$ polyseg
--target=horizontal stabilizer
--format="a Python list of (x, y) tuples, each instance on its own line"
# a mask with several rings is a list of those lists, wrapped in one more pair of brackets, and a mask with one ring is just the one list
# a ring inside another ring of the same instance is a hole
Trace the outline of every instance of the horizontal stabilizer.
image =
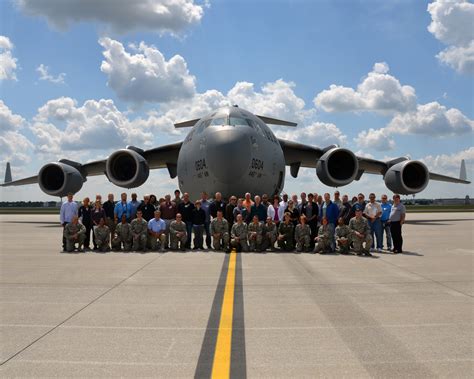
[(174, 126), (176, 128), (180, 128), (191, 127), (195, 125), (200, 119), (192, 119), (194, 120), (182, 121), (184, 122), (175, 123)]
[(264, 116), (257, 115), (257, 117), (267, 124), (276, 125), (286, 126), (295, 127), (297, 126), (297, 123), (287, 121), (273, 118), (268, 117)]

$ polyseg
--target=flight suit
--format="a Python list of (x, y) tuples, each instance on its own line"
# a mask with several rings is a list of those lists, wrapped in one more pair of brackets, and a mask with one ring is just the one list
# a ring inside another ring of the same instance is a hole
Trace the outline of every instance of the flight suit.
[(350, 245), (352, 240), (352, 230), (348, 227), (350, 226), (343, 224), (345, 225), (340, 225), (336, 227), (335, 232), (337, 246), (339, 247), (339, 252), (342, 254), (348, 254), (350, 249)]
[(94, 232), (95, 237), (97, 246), (99, 250), (103, 252), (111, 250), (110, 249), (109, 245), (110, 239), (110, 232), (109, 228), (105, 225), (101, 226), (97, 226)]
[(303, 251), (307, 251), (310, 249), (311, 239), (311, 229), (309, 225), (307, 224), (298, 224), (295, 229), (296, 250), (299, 252)]
[(112, 240), (112, 248), (115, 250), (121, 250), (122, 244), (125, 251), (130, 251), (132, 244), (132, 236), (131, 225), (128, 223), (122, 224), (124, 223), (118, 223), (115, 229), (114, 236)]
[(275, 243), (277, 239), (277, 233), (278, 235), (277, 226), (273, 221), (272, 223), (268, 223), (264, 224), (263, 231), (262, 250), (266, 251), (265, 250), (269, 247), (273, 252), (275, 249)]
[[(66, 252), (73, 252), (76, 242), (78, 245), (78, 250), (82, 250), (84, 245), (86, 229), (85, 226), (80, 223), (74, 224), (69, 222), (64, 228), (63, 234), (66, 241)], [(73, 237), (77, 233), (77, 240)]]
[(243, 222), (241, 224), (235, 223), (233, 225), (231, 231), (231, 245), (236, 248), (240, 246), (241, 250), (245, 252), (249, 251), (248, 250), (248, 246), (247, 239), (248, 233), (247, 224)]
[[(170, 246), (172, 250), (177, 250), (178, 248), (178, 242), (179, 244), (179, 248), (184, 251), (186, 249), (185, 246), (187, 239), (187, 235), (186, 224), (182, 221), (179, 222), (175, 220), (171, 222), (169, 230), (170, 232)], [(177, 234), (177, 233), (183, 233), (179, 238)]]
[(133, 220), (130, 225), (132, 237), (132, 247), (133, 251), (137, 251), (141, 248), (144, 251), (146, 251), (147, 237), (148, 229), (148, 225), (145, 219), (142, 218), (141, 221), (137, 218)]
[(249, 250), (252, 251), (260, 251), (261, 249), (262, 242), (263, 236), (263, 224), (260, 222), (256, 223), (252, 222), (248, 225), (248, 232)]
[[(229, 241), (230, 237), (228, 232), (229, 228), (227, 220), (223, 218), (222, 220), (215, 218), (211, 221), (210, 228), (210, 233), (213, 238), (213, 246), (214, 250), (221, 250), (219, 249), (228, 250)], [(218, 237), (213, 237), (218, 234)]]
[[(364, 254), (368, 255), (370, 254), (369, 250), (371, 246), (372, 242), (372, 238), (370, 234), (371, 232), (368, 223), (367, 219), (363, 217), (357, 219), (357, 217), (353, 217), (349, 223), (349, 228), (353, 231), (352, 238), (352, 242), (354, 250), (357, 254)], [(361, 233), (364, 236), (361, 238), (354, 233), (357, 232)]]
[(281, 250), (288, 251), (292, 251), (294, 248), (293, 235), (294, 227), (292, 222), (291, 222), (287, 224), (285, 222), (281, 222), (279, 226), (278, 231), (279, 235), (283, 236), (283, 239), (278, 239), (278, 246), (279, 246)]
[(331, 228), (328, 223), (327, 225), (322, 225), (319, 227), (318, 234), (318, 238), (317, 242), (313, 251), (315, 253), (320, 252), (324, 253), (330, 251), (331, 247), (332, 237), (332, 232)]

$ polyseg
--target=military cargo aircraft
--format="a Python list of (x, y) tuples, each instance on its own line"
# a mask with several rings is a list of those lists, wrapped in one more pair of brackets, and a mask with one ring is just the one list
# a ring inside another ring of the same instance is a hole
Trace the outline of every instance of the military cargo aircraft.
[(190, 193), (191, 198), (198, 198), (202, 191), (212, 194), (218, 191), (225, 197), (232, 195), (242, 196), (245, 192), (256, 193), (279, 194), (283, 189), (285, 178), (285, 166), (290, 166), (290, 174), (296, 178), (301, 167), (315, 168), (317, 177), (327, 186), (340, 187), (359, 179), (365, 173), (382, 175), (388, 189), (398, 194), (414, 194), (424, 190), (430, 180), (469, 184), (463, 174), (459, 179), (430, 172), (423, 162), (404, 157), (383, 161), (357, 156), (348, 149), (333, 145), (321, 148), (277, 138), (267, 124), (297, 127), (296, 123), (257, 115), (233, 105), (216, 110), (202, 118), (176, 123), (175, 128), (192, 127), (183, 141), (147, 150), (132, 146), (114, 152), (108, 158), (83, 164), (65, 159), (45, 164), (36, 175), (28, 178), (12, 181), (9, 166), (3, 186), (14, 186), (38, 183), (42, 191), (49, 195), (64, 197), (68, 192), (77, 193), (89, 176), (106, 175), (109, 181), (120, 187), (129, 188), (140, 187), (148, 178), (150, 169), (166, 168), (171, 178), (177, 177), (181, 191)]

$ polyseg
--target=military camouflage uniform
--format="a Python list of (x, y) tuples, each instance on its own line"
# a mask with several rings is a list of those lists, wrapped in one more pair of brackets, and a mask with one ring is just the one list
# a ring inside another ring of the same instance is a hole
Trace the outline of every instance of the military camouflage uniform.
[[(352, 236), (352, 240), (354, 251), (358, 254), (363, 253), (369, 255), (369, 250), (371, 246), (372, 242), (372, 238), (370, 234), (371, 232), (366, 218), (362, 217), (358, 219), (354, 216), (349, 223), (349, 227), (353, 232)], [(358, 232), (362, 234), (363, 238), (358, 237), (355, 232)], [(365, 246), (363, 245), (365, 242)]]
[(165, 245), (167, 239), (167, 235), (166, 234), (164, 229), (158, 238), (149, 234), (148, 237), (148, 242), (149, 246), (152, 251), (156, 251), (159, 248), (160, 251), (164, 251)]
[(295, 229), (296, 250), (299, 252), (304, 251), (302, 250), (307, 251), (310, 249), (311, 239), (311, 229), (309, 225), (307, 224), (298, 224)]
[(103, 226), (97, 226), (94, 232), (96, 243), (99, 250), (104, 252), (110, 250), (109, 244), (110, 240), (110, 232), (109, 228), (105, 225)]
[[(227, 220), (223, 218), (222, 220), (215, 218), (211, 221), (210, 228), (210, 233), (213, 238), (213, 246), (214, 250), (221, 250), (219, 249), (227, 250), (229, 243), (229, 231), (228, 233), (229, 228)], [(219, 236), (216, 238), (213, 236), (217, 234)]]
[(112, 248), (115, 250), (121, 250), (122, 244), (125, 251), (130, 251), (132, 243), (132, 238), (131, 225), (128, 223), (122, 224), (124, 223), (118, 223), (115, 229), (114, 236), (112, 240)]
[(314, 253), (321, 252), (325, 253), (326, 252), (330, 251), (331, 247), (332, 235), (330, 226), (328, 224), (326, 225), (322, 225), (319, 227), (318, 234), (318, 239), (314, 249)]
[(339, 252), (342, 254), (348, 254), (349, 252), (350, 246), (352, 239), (352, 232), (348, 225), (343, 224), (345, 225), (340, 225), (336, 227), (335, 232), (337, 246), (339, 247)]
[(269, 223), (264, 224), (263, 231), (262, 251), (263, 250), (265, 250), (269, 248), (273, 251), (275, 250), (275, 243), (277, 239), (277, 226), (273, 221), (270, 225)]
[[(185, 245), (187, 238), (186, 224), (182, 221), (179, 222), (175, 220), (171, 222), (169, 230), (170, 230), (170, 246), (172, 250), (177, 250), (178, 248), (178, 243), (181, 250), (185, 251)], [(183, 233), (180, 238), (179, 236), (178, 238), (177, 233)]]
[(142, 218), (141, 222), (137, 217), (136, 219), (132, 220), (131, 225), (130, 223), (131, 228), (132, 238), (132, 250), (137, 251), (141, 248), (144, 252), (146, 250), (148, 227), (147, 221)]
[(278, 231), (279, 235), (283, 236), (283, 239), (278, 239), (278, 246), (279, 246), (281, 250), (288, 251), (292, 251), (294, 248), (293, 235), (294, 227), (292, 222), (291, 222), (287, 224), (285, 222), (281, 222), (279, 226)]
[(263, 236), (263, 223), (259, 222), (256, 224), (252, 222), (248, 224), (248, 232), (249, 250), (252, 251), (261, 251)]
[[(74, 224), (69, 222), (64, 228), (63, 234), (66, 240), (66, 251), (71, 252), (73, 251), (76, 243), (78, 243), (78, 250), (82, 250), (85, 239), (85, 235), (86, 231), (85, 226), (80, 223)], [(75, 234), (77, 234), (77, 239), (73, 239)]]
[(247, 236), (248, 234), (247, 224), (243, 222), (241, 223), (243, 224), (234, 223), (231, 230), (231, 245), (236, 248), (240, 246), (242, 250), (242, 251), (247, 252), (248, 250)]

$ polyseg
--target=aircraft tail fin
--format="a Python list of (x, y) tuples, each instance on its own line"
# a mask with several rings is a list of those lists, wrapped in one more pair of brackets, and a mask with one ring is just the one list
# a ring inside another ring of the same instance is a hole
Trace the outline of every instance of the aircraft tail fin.
[(458, 177), (462, 180), (467, 180), (467, 176), (466, 169), (465, 161), (463, 158), (461, 162), (460, 173), (460, 177)]
[(5, 183), (7, 183), (12, 182), (12, 178), (10, 162), (7, 162), (6, 167), (4, 182)]

